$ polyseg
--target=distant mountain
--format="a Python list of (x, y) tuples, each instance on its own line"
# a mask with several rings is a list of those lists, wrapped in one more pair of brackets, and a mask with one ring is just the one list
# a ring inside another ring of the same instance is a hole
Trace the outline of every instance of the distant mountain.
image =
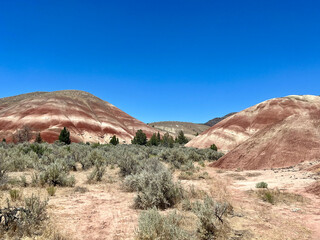
[(192, 139), (197, 135), (209, 129), (209, 126), (202, 124), (198, 124), (189, 122), (169, 121), (163, 121), (159, 122), (155, 122), (149, 123), (147, 124), (152, 127), (160, 130), (164, 132), (168, 132), (170, 135), (175, 136), (182, 130), (187, 138)]
[(235, 112), (231, 112), (233, 113), (230, 113), (222, 117), (220, 117), (214, 118), (205, 123), (204, 124), (211, 127), (218, 123), (226, 118), (235, 114), (237, 113)]
[(119, 139), (121, 143), (130, 143), (137, 130), (141, 129), (146, 133), (148, 137), (157, 132), (155, 129), (136, 119), (106, 101), (102, 100), (87, 92), (72, 90), (48, 92), (36, 92), (10, 97), (0, 99), (0, 138), (6, 138), (9, 142), (17, 130), (21, 129), (25, 126), (29, 126), (33, 133), (41, 132), (41, 137), (46, 141), (51, 143), (58, 139), (60, 132), (63, 127), (67, 127), (70, 132), (72, 141), (75, 142), (92, 142), (109, 143), (110, 137), (116, 135)]

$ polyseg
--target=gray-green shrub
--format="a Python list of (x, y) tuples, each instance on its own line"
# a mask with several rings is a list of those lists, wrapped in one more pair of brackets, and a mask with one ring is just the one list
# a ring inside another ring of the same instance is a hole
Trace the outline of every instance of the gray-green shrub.
[(204, 240), (209, 240), (217, 238), (221, 229), (223, 225), (224, 217), (228, 212), (230, 205), (226, 203), (220, 203), (216, 202), (208, 196), (206, 196), (203, 201), (196, 201), (193, 205), (192, 210), (198, 218), (198, 227), (197, 231), (199, 239)]
[(180, 226), (183, 220), (182, 216), (174, 212), (165, 216), (163, 216), (154, 208), (141, 213), (139, 220), (138, 229), (136, 235), (136, 239), (141, 240), (155, 240), (153, 239), (162, 240), (189, 240), (191, 236), (184, 230)]

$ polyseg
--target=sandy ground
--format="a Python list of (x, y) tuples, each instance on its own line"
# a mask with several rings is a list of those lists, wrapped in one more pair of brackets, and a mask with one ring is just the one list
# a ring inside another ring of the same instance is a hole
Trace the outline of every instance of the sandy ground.
[[(230, 171), (223, 171), (215, 169), (221, 179), (230, 178), (232, 179), (228, 187), (229, 190), (232, 194), (231, 198), (235, 205), (247, 212), (254, 211), (258, 214), (266, 210), (264, 217), (262, 213), (261, 218), (254, 221), (258, 222), (265, 217), (265, 221), (261, 227), (266, 228), (262, 233), (260, 229), (253, 227), (257, 224), (252, 223), (248, 227), (257, 235), (262, 234), (256, 239), (312, 239), (316, 240), (320, 239), (320, 197), (313, 194), (306, 193), (306, 187), (320, 179), (320, 175), (306, 170), (320, 161), (314, 162), (306, 162), (293, 167), (281, 169), (267, 170), (245, 171), (238, 172)], [(259, 201), (253, 198), (248, 197), (248, 192), (255, 189), (256, 182), (267, 182), (269, 188), (276, 188), (282, 191), (299, 194), (305, 198), (303, 202), (293, 202), (290, 204), (281, 204), (273, 205)], [(210, 170), (212, 176), (214, 170)]]
[[(234, 214), (226, 220), (236, 235), (238, 239), (320, 239), (320, 200), (319, 196), (305, 192), (305, 188), (315, 182), (320, 176), (305, 169), (317, 163), (305, 163), (292, 168), (255, 171), (223, 171), (209, 167), (205, 167), (200, 170), (208, 172), (209, 178), (198, 180), (180, 180), (186, 188), (193, 185), (197, 189), (201, 189), (207, 192), (218, 201), (228, 201), (234, 208)], [(107, 175), (100, 184), (90, 184), (86, 183), (88, 172), (78, 172), (74, 173), (77, 181), (76, 185), (88, 189), (84, 192), (75, 192), (75, 188), (58, 188), (55, 196), (49, 198), (49, 214), (53, 223), (60, 232), (69, 239), (77, 239), (96, 240), (105, 239), (109, 240), (128, 239), (134, 239), (135, 231), (137, 227), (140, 211), (132, 207), (135, 193), (128, 193), (121, 188), (121, 182), (116, 170), (107, 169)], [(290, 192), (302, 195), (304, 200), (302, 202), (294, 201), (272, 205), (261, 200), (250, 190), (256, 190), (255, 184), (262, 181), (267, 182), (270, 188), (277, 188), (282, 191)], [(46, 189), (25, 188), (21, 190), (25, 196), (35, 192), (41, 193), (42, 196), (47, 196)], [(3, 191), (0, 194), (2, 200), (6, 199), (7, 193)], [(26, 174), (30, 177), (31, 173), (14, 173), (15, 176)]]

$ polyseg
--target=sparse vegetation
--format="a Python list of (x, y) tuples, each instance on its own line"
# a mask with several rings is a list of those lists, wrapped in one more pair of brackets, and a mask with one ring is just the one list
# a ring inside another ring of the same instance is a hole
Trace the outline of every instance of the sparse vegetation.
[(256, 193), (259, 198), (264, 201), (272, 204), (283, 203), (288, 205), (292, 203), (303, 202), (305, 201), (304, 197), (298, 194), (289, 192), (281, 191), (278, 189), (259, 189)]
[(224, 218), (227, 214), (231, 207), (228, 203), (220, 203), (216, 202), (208, 196), (202, 201), (198, 201), (193, 204), (192, 210), (198, 218), (198, 227), (197, 231), (199, 239), (206, 240), (215, 239), (219, 236), (221, 231), (224, 226), (225, 228), (224, 222)]
[(268, 188), (268, 184), (264, 182), (260, 182), (256, 184), (256, 188)]
[[(98, 198), (110, 189), (118, 191), (129, 199), (130, 211), (135, 212), (140, 211), (133, 208), (142, 209), (142, 213), (149, 213), (148, 217), (141, 215), (139, 219), (139, 227), (136, 234), (137, 239), (222, 239), (230, 234), (228, 213), (231, 206), (225, 202), (225, 196), (219, 191), (208, 189), (206, 185), (216, 182), (215, 175), (205, 167), (209, 162), (217, 159), (223, 154), (210, 149), (200, 149), (186, 148), (174, 142), (172, 148), (162, 145), (145, 145), (80, 144), (72, 143), (68, 145), (57, 143), (52, 144), (40, 143), (0, 144), (0, 186), (1, 197), (11, 199), (11, 204), (20, 207), (23, 203), (23, 197), (35, 192), (40, 192), (42, 196), (57, 196), (49, 200), (54, 202), (63, 196), (71, 196), (83, 200), (89, 198), (95, 193)], [(273, 204), (283, 203), (288, 204), (304, 201), (301, 196), (267, 188), (251, 191), (254, 197)], [(232, 173), (225, 174), (238, 180), (249, 176), (246, 172)], [(18, 190), (17, 197), (11, 197), (11, 190)], [(20, 233), (15, 232), (11, 235), (19, 239)], [(3, 230), (7, 235), (14, 228), (8, 231)], [(104, 184), (93, 185), (100, 181)], [(42, 229), (41, 223), (36, 229)], [(36, 234), (41, 234), (41, 230), (37, 230)], [(23, 229), (23, 235), (28, 235)], [(161, 209), (168, 209), (162, 213)], [(157, 142), (159, 136), (155, 135)], [(177, 179), (183, 179), (180, 183)], [(69, 189), (76, 184), (75, 188)], [(4, 205), (4, 200), (0, 208)]]
[(21, 199), (22, 195), (20, 191), (17, 189), (11, 189), (9, 192), (11, 200), (12, 201), (22, 200)]
[(190, 239), (187, 232), (181, 228), (182, 221), (183, 217), (176, 212), (171, 213), (166, 216), (162, 216), (155, 208), (143, 212), (140, 216), (139, 221), (138, 231), (137, 229), (136, 239), (141, 240), (152, 240), (156, 239), (161, 240), (186, 240)]
[(47, 189), (48, 195), (50, 196), (54, 196), (56, 192), (56, 188), (53, 186), (49, 186)]
[(8, 201), (7, 207), (0, 209), (0, 217), (1, 221), (0, 226), (0, 233), (4, 236), (5, 234), (17, 236), (15, 237), (20, 238), (23, 236), (29, 236), (40, 235), (44, 228), (43, 221), (47, 219), (46, 206), (47, 208), (47, 201), (41, 201), (39, 197), (33, 195), (29, 198), (25, 198), (24, 202), (24, 206), (20, 207), (12, 207)]

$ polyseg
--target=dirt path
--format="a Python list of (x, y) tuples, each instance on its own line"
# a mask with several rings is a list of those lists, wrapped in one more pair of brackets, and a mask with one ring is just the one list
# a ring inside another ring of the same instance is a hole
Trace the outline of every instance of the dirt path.
[(66, 236), (71, 237), (71, 239), (95, 240), (106, 239), (132, 239), (138, 220), (138, 212), (131, 208), (133, 200), (134, 194), (123, 192), (119, 189), (117, 187), (105, 189), (94, 187), (85, 193), (77, 194), (50, 200), (50, 209), (58, 229)]

